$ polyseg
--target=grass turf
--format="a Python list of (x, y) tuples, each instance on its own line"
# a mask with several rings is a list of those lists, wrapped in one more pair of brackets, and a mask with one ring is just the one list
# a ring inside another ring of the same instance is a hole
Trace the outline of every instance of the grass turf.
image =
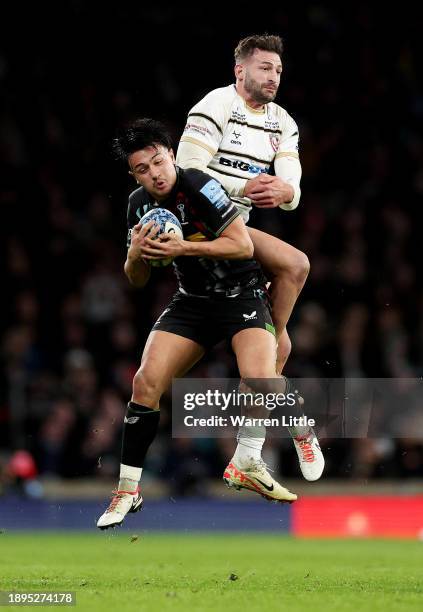
[[(89, 611), (178, 610), (248, 611), (255, 610), (315, 610), (360, 611), (423, 610), (422, 543), (417, 541), (349, 540), (296, 540), (285, 536), (248, 534), (146, 535), (120, 531), (95, 534), (79, 533), (56, 534), (48, 533), (28, 534), (7, 532), (0, 535), (0, 590), (27, 591), (77, 591), (77, 609)], [(229, 579), (230, 574), (235, 574), (237, 579)]]

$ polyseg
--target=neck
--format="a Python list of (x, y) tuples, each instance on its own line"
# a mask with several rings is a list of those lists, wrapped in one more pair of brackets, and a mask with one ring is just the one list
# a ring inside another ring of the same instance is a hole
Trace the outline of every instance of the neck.
[(238, 94), (239, 95), (243, 98), (246, 104), (246, 105), (255, 110), (263, 110), (265, 106), (265, 104), (261, 103), (258, 102), (251, 97), (240, 84), (236, 84), (236, 90)]

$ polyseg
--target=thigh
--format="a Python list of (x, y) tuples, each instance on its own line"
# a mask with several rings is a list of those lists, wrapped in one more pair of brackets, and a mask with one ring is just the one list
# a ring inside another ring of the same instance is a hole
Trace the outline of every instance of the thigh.
[(297, 263), (298, 259), (303, 254), (299, 250), (287, 243), (271, 235), (254, 228), (247, 226), (248, 231), (254, 245), (254, 256), (261, 264), (267, 273), (274, 276), (284, 271), (292, 269)]
[(167, 389), (171, 383), (173, 378), (182, 376), (193, 367), (198, 360), (203, 356), (204, 352), (203, 346), (188, 338), (164, 331), (152, 331), (149, 336), (143, 352), (140, 369), (141, 373), (147, 378), (152, 379), (159, 379), (163, 389)]
[(276, 377), (275, 363), (276, 361), (276, 341), (274, 336), (266, 330), (258, 328), (250, 328), (238, 332), (232, 339), (232, 347), (236, 356), (240, 377), (249, 379), (260, 378), (271, 378)]

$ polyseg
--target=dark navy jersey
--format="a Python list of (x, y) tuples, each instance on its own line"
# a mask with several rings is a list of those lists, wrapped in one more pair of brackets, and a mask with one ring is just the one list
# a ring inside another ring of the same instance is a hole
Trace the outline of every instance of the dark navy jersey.
[[(177, 166), (177, 181), (167, 199), (158, 203), (142, 186), (129, 195), (128, 216), (128, 245), (129, 247), (131, 230), (147, 212), (154, 208), (167, 208), (180, 220), (185, 240), (194, 241), (215, 240), (239, 214), (236, 207), (218, 181), (197, 169), (182, 169)], [(175, 259), (173, 263), (180, 287), (185, 293), (197, 295), (208, 295), (218, 292), (230, 292), (263, 285), (265, 281), (260, 265), (253, 259), (243, 260), (219, 260), (202, 257), (184, 256)]]

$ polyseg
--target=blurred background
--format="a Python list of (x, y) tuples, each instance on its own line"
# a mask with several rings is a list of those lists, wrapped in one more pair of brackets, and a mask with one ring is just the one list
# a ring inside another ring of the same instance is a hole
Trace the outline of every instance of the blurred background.
[[(233, 82), (233, 50), (242, 36), (265, 32), (280, 34), (285, 41), (284, 70), (277, 100), (294, 118), (300, 127), (300, 156), (303, 168), (302, 198), (297, 211), (254, 211), (250, 224), (290, 242), (308, 255), (312, 270), (288, 326), (294, 348), (284, 373), (299, 377), (422, 377), (423, 358), (421, 239), (420, 209), (423, 195), (423, 113), (421, 19), (412, 9), (391, 13), (360, 1), (336, 7), (325, 3), (309, 2), (233, 11), (225, 18), (219, 9), (197, 13), (180, 5), (120, 3), (107, 8), (103, 3), (78, 1), (10, 8), (0, 27), (0, 126), (2, 262), (6, 283), (1, 316), (0, 492), (39, 497), (73, 490), (108, 491), (118, 472), (122, 420), (147, 334), (176, 287), (171, 269), (156, 271), (146, 290), (133, 290), (124, 276), (127, 196), (135, 188), (127, 172), (111, 158), (110, 143), (118, 126), (134, 117), (151, 116), (167, 123), (176, 147), (189, 109), (208, 91)], [(235, 447), (233, 441), (171, 439), (169, 396), (164, 397), (160, 433), (149, 454), (142, 481), (159, 495), (178, 496), (220, 491), (222, 470)], [(388, 486), (413, 484), (423, 473), (423, 440), (410, 437), (399, 439), (322, 440), (328, 468), (319, 486)], [(295, 452), (289, 440), (279, 440), (265, 446), (265, 458), (287, 482), (300, 476)], [(225, 345), (220, 345), (192, 372), (191, 376), (237, 376), (234, 359)]]

